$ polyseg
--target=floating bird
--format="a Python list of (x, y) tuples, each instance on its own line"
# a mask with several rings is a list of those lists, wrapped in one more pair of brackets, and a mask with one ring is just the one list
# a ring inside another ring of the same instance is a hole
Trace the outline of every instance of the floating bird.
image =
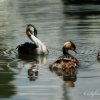
[(62, 49), (63, 53), (64, 54), (57, 59), (59, 60), (56, 60), (53, 64), (52, 63), (49, 67), (51, 71), (55, 71), (58, 72), (59, 71), (64, 74), (65, 72), (66, 74), (66, 70), (68, 74), (69, 73), (69, 76), (71, 74), (69, 71), (68, 73), (69, 70), (68, 69), (74, 68), (79, 66), (79, 60), (74, 57), (70, 54), (69, 53), (68, 51), (71, 50), (75, 52), (76, 53), (77, 53), (75, 44), (71, 41), (67, 41), (67, 43), (66, 41)]
[(28, 26), (27, 24), (26, 33), (26, 34), (32, 42), (31, 43), (27, 42), (18, 46), (17, 49), (18, 47), (18, 54), (21, 55), (47, 55), (48, 53), (48, 49), (47, 48), (42, 41), (39, 40), (37, 36), (37, 30), (34, 25), (30, 24)]
[(100, 51), (98, 51), (97, 56), (97, 60), (100, 60)]

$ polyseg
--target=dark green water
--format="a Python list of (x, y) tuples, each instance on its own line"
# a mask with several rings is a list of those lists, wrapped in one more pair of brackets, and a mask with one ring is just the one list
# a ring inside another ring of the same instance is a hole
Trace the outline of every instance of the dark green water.
[[(100, 47), (100, 16), (98, 12), (100, 11), (100, 5), (83, 5), (79, 6), (71, 5), (63, 5), (62, 1), (58, 0), (0, 0), (0, 100), (81, 100), (99, 100), (100, 96), (100, 87), (99, 89), (100, 81), (100, 63), (96, 59), (96, 55)], [(77, 79), (74, 83), (74, 87), (68, 87), (68, 82), (63, 81), (62, 77), (57, 76), (55, 73), (50, 72), (49, 65), (54, 61), (62, 54), (61, 49), (65, 41), (70, 39), (74, 41), (77, 47), (78, 54), (72, 54), (79, 59), (81, 64), (78, 70)], [(37, 27), (39, 39), (43, 41), (47, 46), (49, 50), (49, 54), (48, 57), (42, 58), (38, 57), (36, 61), (33, 58), (29, 59), (28, 58), (22, 59), (18, 58), (16, 49), (17, 45), (21, 44), (27, 41), (31, 41), (27, 37), (25, 33), (26, 24), (33, 23)], [(30, 67), (35, 64), (36, 64), (38, 72), (38, 76), (37, 76), (36, 80), (32, 81), (29, 80), (27, 72)], [(95, 96), (91, 96), (92, 93)]]

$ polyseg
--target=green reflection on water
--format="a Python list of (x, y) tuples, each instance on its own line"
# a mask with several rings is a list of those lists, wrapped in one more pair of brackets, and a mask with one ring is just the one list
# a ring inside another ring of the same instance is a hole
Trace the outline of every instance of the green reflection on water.
[(2, 70), (2, 73), (0, 70), (0, 97), (10, 97), (16, 94), (16, 87), (10, 82), (14, 80), (14, 73), (5, 72), (7, 73), (4, 72), (4, 74)]
[[(0, 97), (5, 98), (3, 97), (8, 98), (16, 94), (16, 88), (14, 84), (12, 82), (14, 81), (15, 77), (15, 73), (7, 67), (7, 63), (8, 63), (12, 60), (6, 56), (0, 55)], [(0, 50), (1, 52), (1, 48)]]
[(16, 94), (16, 88), (14, 84), (12, 83), (15, 79), (15, 72), (14, 72), (10, 69), (7, 67), (7, 64), (13, 60), (8, 56), (5, 54), (3, 53), (10, 47), (6, 44), (5, 43), (5, 39), (7, 42), (7, 39), (12, 38), (14, 37), (10, 35), (10, 36), (5, 35), (7, 34), (1, 34), (0, 37), (0, 98), (9, 98)]

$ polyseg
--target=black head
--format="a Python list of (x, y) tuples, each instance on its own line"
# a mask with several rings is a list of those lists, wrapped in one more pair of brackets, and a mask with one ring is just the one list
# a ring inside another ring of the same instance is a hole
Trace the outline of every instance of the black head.
[(37, 37), (37, 30), (34, 25), (30, 24), (28, 24), (26, 28), (26, 33), (29, 38), (30, 36), (31, 35), (35, 35), (33, 36)]

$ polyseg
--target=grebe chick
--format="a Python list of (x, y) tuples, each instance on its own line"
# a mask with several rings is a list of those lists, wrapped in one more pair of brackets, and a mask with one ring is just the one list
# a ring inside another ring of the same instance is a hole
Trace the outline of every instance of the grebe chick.
[(98, 51), (97, 56), (97, 60), (100, 60), (100, 51)]
[(51, 64), (49, 68), (51, 69), (49, 70), (53, 70), (52, 71), (56, 69), (56, 70), (61, 69), (61, 70), (68, 69), (79, 66), (79, 60), (74, 57), (70, 54), (69, 53), (68, 51), (71, 50), (75, 52), (76, 53), (77, 53), (75, 44), (71, 41), (67, 41), (67, 43), (66, 41), (62, 49), (63, 53), (64, 54), (57, 59), (59, 60), (57, 60), (52, 64)]

